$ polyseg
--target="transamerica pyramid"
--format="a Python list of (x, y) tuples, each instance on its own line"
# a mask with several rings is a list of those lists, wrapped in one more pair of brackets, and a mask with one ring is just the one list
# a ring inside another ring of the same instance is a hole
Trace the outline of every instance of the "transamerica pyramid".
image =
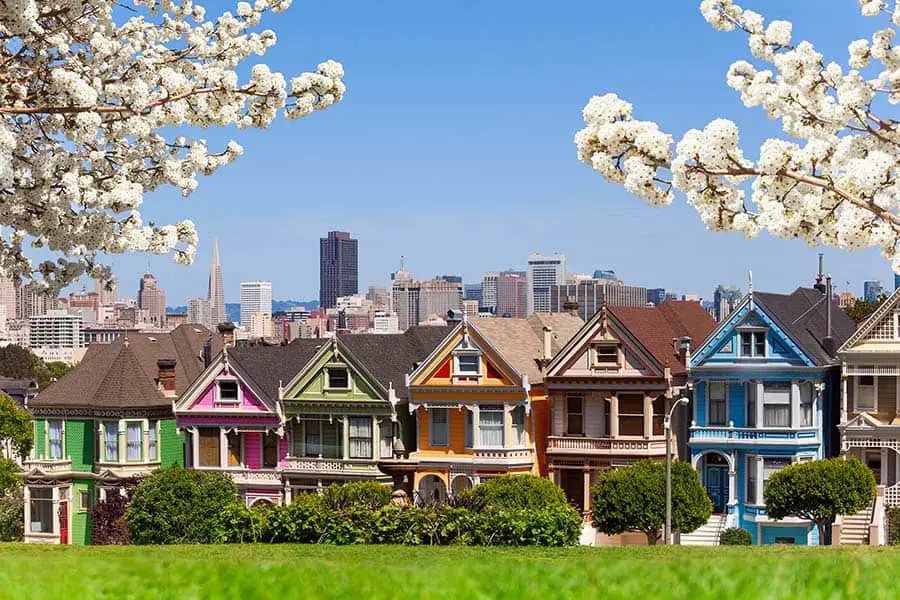
[(226, 321), (226, 311), (224, 297), (224, 290), (219, 253), (218, 238), (214, 238), (214, 243), (209, 281), (208, 299), (209, 309), (209, 318), (213, 330), (218, 324)]

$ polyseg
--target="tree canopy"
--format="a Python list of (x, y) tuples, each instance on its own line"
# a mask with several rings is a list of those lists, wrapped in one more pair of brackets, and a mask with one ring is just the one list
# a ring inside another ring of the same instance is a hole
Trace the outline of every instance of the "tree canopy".
[[(596, 483), (591, 487), (593, 519), (594, 526), (603, 533), (618, 534), (628, 531), (644, 532), (649, 544), (654, 544), (660, 539), (665, 517), (665, 464), (659, 461), (641, 460), (629, 466), (601, 472)], [(692, 532), (708, 521), (712, 511), (712, 504), (703, 487), (696, 471), (688, 463), (676, 460), (672, 464), (672, 531)]]
[(11, 345), (0, 348), (0, 376), (36, 381), (40, 390), (46, 388), (49, 384), (65, 375), (72, 368), (64, 363), (56, 361), (46, 363), (28, 349), (17, 345)]
[(856, 459), (833, 458), (791, 465), (773, 474), (768, 481), (764, 494), (767, 515), (775, 520), (793, 516), (812, 521), (818, 527), (820, 543), (824, 543), (826, 526), (833, 522), (836, 516), (854, 514), (862, 510), (872, 503), (876, 495), (877, 487), (872, 471)]
[(18, 407), (14, 400), (5, 394), (0, 393), (0, 497), (19, 486), (21, 482), (19, 475), (20, 468), (14, 458), (23, 458), (28, 455), (32, 448), (34, 439), (31, 415), (25, 409)]

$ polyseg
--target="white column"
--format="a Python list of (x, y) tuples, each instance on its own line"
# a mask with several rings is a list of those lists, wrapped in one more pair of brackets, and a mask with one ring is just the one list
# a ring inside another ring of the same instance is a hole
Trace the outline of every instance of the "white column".
[(349, 457), (349, 418), (346, 416), (342, 416), (341, 418), (343, 425), (343, 442), (342, 446), (343, 450), (343, 459), (348, 461)]
[(764, 460), (762, 456), (757, 456), (756, 458), (754, 467), (756, 471), (756, 498), (753, 499), (754, 504), (762, 504), (764, 480), (763, 482), (764, 470), (763, 468)]
[(737, 504), (736, 490), (737, 484), (736, 480), (738, 463), (738, 454), (736, 450), (732, 450), (732, 459), (728, 474), (729, 476), (729, 497), (728, 504), (729, 506)]
[[(228, 466), (227, 447), (227, 436), (223, 427), (219, 427), (220, 447), (220, 468), (224, 468)], [(263, 440), (268, 432), (262, 432)]]
[(880, 485), (886, 486), (887, 482), (888, 468), (887, 462), (888, 450), (885, 448), (881, 448), (881, 458), (880, 481)]
[(512, 432), (511, 411), (512, 407), (510, 404), (504, 403), (503, 408), (503, 416), (504, 432), (503, 447), (510, 447), (513, 435)]
[(472, 448), (476, 449), (480, 448), (480, 429), (479, 425), (480, 413), (479, 406), (477, 402), (472, 404), (473, 431)]
[(609, 428), (606, 424), (607, 410), (608, 403), (606, 398), (602, 393), (597, 393), (598, 401), (597, 403), (599, 412), (599, 419), (601, 430), (601, 437), (606, 437), (610, 436)]
[(764, 384), (759, 380), (756, 384), (756, 414), (757, 412), (756, 427), (759, 428), (764, 427)]
[(199, 440), (198, 429), (199, 428), (195, 427), (190, 428), (191, 432), (191, 441), (192, 449), (191, 447), (193, 462), (193, 468), (199, 467)]
[(799, 426), (800, 420), (799, 400), (800, 396), (799, 389), (799, 382), (796, 380), (792, 380), (791, 383), (790, 406), (791, 418), (791, 427), (796, 428)]
[(23, 493), (24, 511), (24, 527), (23, 529), (25, 537), (30, 533), (31, 513), (30, 506), (30, 486), (26, 485), (25, 484)]
[(591, 476), (591, 472), (589, 467), (584, 467), (584, 471), (583, 473), (584, 479), (583, 488), (584, 486), (583, 494), (584, 510), (586, 511), (591, 510), (590, 493)]
[(840, 423), (846, 423), (848, 419), (848, 386), (847, 377), (843, 376), (841, 379), (841, 400)]
[(59, 487), (52, 487), (52, 511), (53, 533), (60, 534), (61, 532), (61, 525), (59, 521)]
[(372, 454), (374, 460), (380, 458), (381, 439), (380, 434), (380, 425), (379, 420), (374, 415), (372, 418), (372, 426), (373, 450)]
[(618, 401), (617, 396), (614, 394), (610, 396), (610, 429), (609, 436), (612, 438), (617, 438), (619, 433), (618, 430)]
[(644, 438), (647, 439), (652, 435), (652, 414), (653, 410), (652, 403), (652, 398), (646, 394), (643, 395), (643, 422)]

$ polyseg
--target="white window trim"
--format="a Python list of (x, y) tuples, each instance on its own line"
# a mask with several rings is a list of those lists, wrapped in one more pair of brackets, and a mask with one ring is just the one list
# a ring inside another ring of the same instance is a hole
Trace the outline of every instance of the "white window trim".
[(878, 413), (878, 385), (879, 377), (876, 375), (870, 375), (873, 379), (873, 399), (874, 401), (873, 408), (861, 408), (858, 406), (859, 392), (859, 379), (862, 375), (855, 375), (853, 383), (853, 412), (857, 413), (862, 412), (869, 412)]
[[(763, 456), (748, 454), (746, 456), (744, 489), (745, 495), (745, 504), (752, 506), (762, 506), (763, 466)], [(756, 489), (756, 493), (754, 498), (747, 497), (747, 490), (749, 481), (749, 477), (751, 472), (755, 474)]]
[[(785, 430), (800, 429), (799, 424), (799, 397), (797, 381), (793, 380), (789, 381), (764, 381), (762, 384), (762, 398), (758, 397), (756, 399), (757, 403), (761, 403), (762, 409), (762, 424), (758, 423), (756, 428), (761, 429), (768, 429)], [(765, 398), (765, 385), (774, 383), (787, 384), (789, 387), (789, 395), (787, 405), (789, 409), (789, 424), (785, 426), (769, 426), (765, 424), (765, 409), (767, 405)]]
[[(224, 376), (216, 379), (215, 384), (215, 404), (234, 405), (240, 405), (242, 400), (242, 393), (239, 380), (233, 376)], [(222, 381), (235, 382), (237, 385), (237, 399), (223, 399), (221, 395), (221, 389), (220, 385)]]
[[(614, 368), (619, 369), (623, 367), (623, 350), (621, 344), (617, 341), (608, 341), (604, 342), (595, 342), (590, 345), (590, 360), (591, 368), (602, 369)], [(615, 347), (616, 351), (616, 358), (615, 362), (599, 362), (597, 351), (598, 347)]]
[[(57, 419), (45, 419), (45, 457), (49, 460), (67, 461), (66, 427), (66, 420), (62, 418)], [(50, 423), (56, 421), (60, 421), (60, 457), (56, 458), (51, 458), (50, 445)]]
[[(736, 356), (740, 359), (763, 359), (770, 358), (771, 350), (768, 338), (769, 328), (761, 327), (743, 327), (737, 329), (736, 350)], [(751, 341), (751, 354), (747, 355), (743, 353), (743, 346), (741, 338), (743, 333), (749, 333), (754, 334), (759, 332), (764, 333), (764, 355), (759, 355), (755, 353), (756, 345), (754, 340)]]
[[(711, 380), (707, 382), (706, 389), (706, 425), (712, 427), (723, 427), (728, 425), (730, 419), (729, 394), (729, 385), (727, 381), (719, 380)], [(711, 396), (712, 384), (721, 384), (724, 388), (724, 394), (725, 416), (724, 423), (712, 424), (710, 418)]]
[[(478, 419), (475, 423), (475, 439), (476, 447), (480, 449), (498, 449), (508, 447), (509, 436), (508, 431), (511, 427), (511, 415), (508, 405), (503, 404), (500, 411), (502, 414), (502, 425), (501, 427), (502, 437), (500, 446), (494, 445), (488, 446), (481, 443), (481, 434), (482, 428), (480, 418), (484, 407), (479, 407)], [(488, 412), (498, 412), (497, 409), (492, 407)]]
[[(351, 371), (349, 366), (341, 364), (325, 365), (325, 384), (324, 389), (327, 391), (349, 391), (353, 389), (353, 383)], [(330, 373), (331, 369), (344, 369), (347, 374), (347, 387), (335, 387), (331, 385), (331, 378)]]
[[(124, 419), (120, 421), (120, 431), (124, 432), (125, 442), (124, 451), (124, 460), (122, 460), (122, 450), (121, 443), (119, 448), (120, 460), (121, 463), (134, 464), (140, 464), (148, 462), (146, 459), (146, 453), (145, 433), (148, 428), (146, 419)], [(138, 423), (140, 427), (141, 454), (139, 459), (133, 460), (128, 458), (128, 425)]]
[[(236, 428), (228, 431), (224, 433), (225, 445), (225, 459), (224, 468), (238, 470), (246, 469), (246, 432), (238, 431)], [(228, 440), (228, 435), (233, 433), (239, 436), (239, 460), (237, 465), (230, 465), (228, 462), (229, 449)], [(260, 460), (262, 463), (262, 453), (260, 456)]]

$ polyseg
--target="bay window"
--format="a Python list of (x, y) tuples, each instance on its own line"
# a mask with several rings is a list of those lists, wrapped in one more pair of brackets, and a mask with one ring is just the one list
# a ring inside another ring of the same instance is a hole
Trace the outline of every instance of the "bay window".
[(484, 405), (479, 408), (479, 442), (481, 447), (504, 447), (504, 409), (503, 405)]
[(393, 429), (394, 423), (386, 419), (380, 422), (380, 449), (379, 458), (389, 458), (393, 457)]
[(317, 421), (309, 420), (304, 423), (305, 428), (304, 445), (304, 455), (307, 457), (319, 457), (322, 452), (321, 421)]
[(199, 467), (220, 467), (220, 428), (198, 428), (199, 455)]
[(856, 411), (876, 411), (876, 406), (875, 377), (871, 375), (862, 375), (857, 377), (857, 386), (855, 398)]
[(814, 424), (814, 392), (812, 383), (808, 382), (801, 382), (799, 385), (800, 399), (800, 427), (812, 427)]
[[(746, 469), (747, 473), (746, 500), (747, 503), (753, 505), (763, 505), (764, 501), (764, 493), (771, 475), (787, 466), (791, 465), (791, 459), (786, 457), (771, 457), (747, 456)], [(759, 485), (760, 479), (762, 480), (762, 486)]]
[(513, 436), (513, 441), (515, 445), (521, 447), (526, 444), (526, 438), (525, 434), (526, 430), (526, 421), (525, 406), (516, 406), (511, 412)]
[(32, 487), (29, 489), (30, 495), (30, 516), (29, 531), (32, 533), (54, 533), (53, 502), (53, 488), (47, 487)]
[(566, 397), (566, 435), (584, 435), (584, 413), (583, 396), (571, 394)]
[(791, 386), (790, 382), (768, 382), (764, 384), (764, 396), (763, 401), (764, 407), (764, 427), (791, 427)]
[(618, 432), (620, 436), (644, 436), (644, 398), (643, 394), (630, 394), (618, 394), (618, 412), (619, 430)]
[(448, 409), (444, 408), (430, 408), (428, 412), (430, 418), (429, 431), (429, 445), (433, 447), (446, 447), (449, 443), (449, 434)]
[(128, 422), (126, 425), (126, 461), (133, 462), (142, 461), (143, 447), (142, 422)]
[(277, 467), (278, 461), (278, 448), (280, 440), (279, 436), (272, 432), (265, 432), (263, 435), (262, 449), (263, 461), (263, 468), (273, 468)]
[(239, 467), (242, 463), (241, 440), (241, 435), (235, 431), (231, 431), (226, 435), (227, 447), (227, 458), (229, 467)]
[(120, 462), (119, 449), (119, 431), (118, 422), (114, 421), (105, 423), (105, 433), (104, 442), (105, 460), (108, 462)]
[(708, 385), (708, 425), (727, 425), (727, 384), (723, 382), (710, 382)]
[(292, 455), (296, 457), (325, 458), (343, 458), (343, 422), (337, 418), (330, 421), (322, 419), (306, 419), (293, 425), (293, 439)]
[(49, 458), (62, 460), (63, 456), (63, 422), (60, 420), (51, 420), (48, 424), (48, 428), (49, 432), (48, 436), (49, 440)]
[(763, 491), (764, 493), (771, 475), (787, 466), (791, 465), (791, 460), (788, 458), (763, 458)]
[(363, 459), (371, 459), (373, 452), (373, 444), (372, 419), (369, 417), (351, 417), (349, 420), (349, 454), (350, 458)]
[(158, 461), (158, 421), (149, 421), (148, 432), (148, 461)]

